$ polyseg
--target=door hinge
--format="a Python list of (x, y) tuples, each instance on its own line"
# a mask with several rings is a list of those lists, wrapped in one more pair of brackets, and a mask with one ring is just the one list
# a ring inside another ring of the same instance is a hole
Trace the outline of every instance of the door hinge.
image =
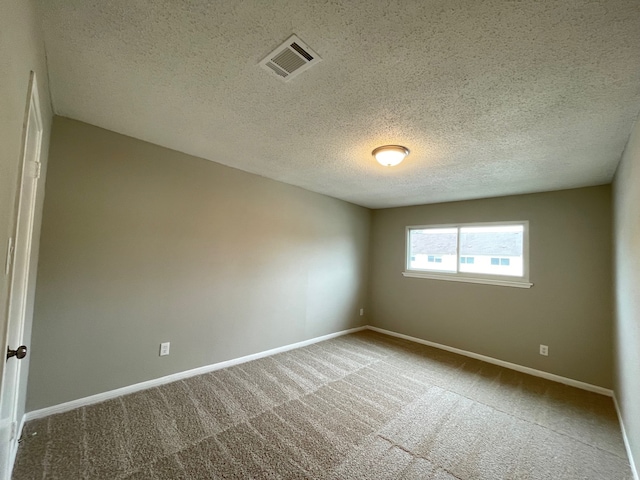
[(31, 166), (31, 174), (32, 178), (37, 179), (39, 179), (41, 175), (41, 162), (33, 161), (35, 162), (30, 162)]
[(11, 269), (11, 267), (13, 263), (14, 256), (14, 252), (15, 248), (13, 243), (14, 241), (13, 236), (8, 239), (7, 251), (6, 262), (5, 275), (8, 275)]
[(13, 421), (15, 422), (11, 422), (10, 433), (10, 441), (14, 440), (16, 438), (17, 434), (17, 422)]

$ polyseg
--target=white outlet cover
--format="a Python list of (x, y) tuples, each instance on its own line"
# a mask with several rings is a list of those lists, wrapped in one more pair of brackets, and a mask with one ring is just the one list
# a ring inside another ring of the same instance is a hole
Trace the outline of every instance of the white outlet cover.
[(360, 311), (360, 316), (363, 316), (364, 314), (364, 308), (361, 308)]
[(548, 346), (540, 344), (540, 355), (547, 356), (548, 356)]
[(160, 343), (160, 356), (164, 356), (169, 355), (170, 349), (170, 342)]

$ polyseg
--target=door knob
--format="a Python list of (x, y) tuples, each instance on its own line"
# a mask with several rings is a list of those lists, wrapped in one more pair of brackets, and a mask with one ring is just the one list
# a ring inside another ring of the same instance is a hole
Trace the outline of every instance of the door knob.
[(11, 350), (8, 346), (7, 349), (7, 354), (6, 358), (8, 359), (14, 356), (18, 359), (23, 359), (27, 354), (27, 348), (24, 344), (15, 350)]

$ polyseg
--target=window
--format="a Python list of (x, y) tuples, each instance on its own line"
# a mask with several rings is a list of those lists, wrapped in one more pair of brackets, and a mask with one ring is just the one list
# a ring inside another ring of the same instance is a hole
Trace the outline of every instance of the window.
[(532, 286), (528, 278), (528, 221), (514, 222), (436, 226), (415, 226), (407, 227), (407, 260), (403, 276), (439, 279), (477, 283), (486, 283), (527, 288)]
[(492, 259), (491, 257), (491, 265), (496, 265), (509, 266), (510, 264), (510, 258), (497, 258), (493, 257)]

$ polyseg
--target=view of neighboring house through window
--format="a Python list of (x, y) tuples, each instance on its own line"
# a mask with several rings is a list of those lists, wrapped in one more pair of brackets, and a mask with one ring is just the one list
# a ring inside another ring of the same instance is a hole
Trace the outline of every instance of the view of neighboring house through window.
[(500, 258), (492, 257), (491, 260), (491, 265), (496, 265), (509, 266), (510, 264), (510, 258)]
[(520, 224), (513, 225), (465, 226), (459, 227), (459, 247), (461, 255), (473, 255), (474, 263), (461, 263), (459, 272), (523, 277), (523, 243), (524, 225)]
[(413, 230), (410, 236), (411, 246), (411, 259), (409, 268), (419, 270), (427, 270), (443, 272), (456, 272), (457, 254), (456, 255), (457, 243), (457, 228), (426, 228)]
[(479, 224), (448, 226), (423, 226), (407, 228), (407, 259), (406, 272), (425, 272), (425, 276), (429, 276), (428, 272), (450, 276), (477, 278), (515, 277), (528, 282), (527, 247), (526, 248), (528, 222), (507, 222), (498, 224)]

